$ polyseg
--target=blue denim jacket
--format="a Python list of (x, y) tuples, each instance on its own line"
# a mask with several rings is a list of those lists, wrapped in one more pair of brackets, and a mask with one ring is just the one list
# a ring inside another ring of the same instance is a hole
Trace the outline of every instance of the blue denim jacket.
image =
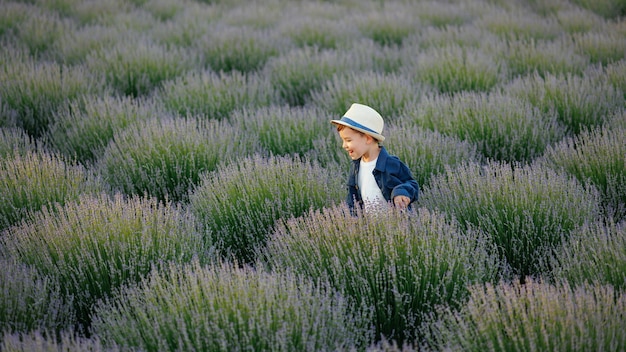
[[(391, 201), (395, 196), (402, 195), (409, 197), (411, 201), (409, 205), (410, 210), (411, 204), (418, 199), (419, 191), (419, 186), (417, 182), (413, 177), (409, 169), (397, 156), (389, 155), (383, 146), (380, 151), (373, 173), (375, 180), (382, 192), (383, 196), (387, 201)], [(360, 192), (358, 188), (357, 180), (360, 164), (360, 159), (353, 161), (349, 173), (347, 186), (348, 190), (347, 203), (352, 211), (357, 203), (362, 208), (362, 200)]]

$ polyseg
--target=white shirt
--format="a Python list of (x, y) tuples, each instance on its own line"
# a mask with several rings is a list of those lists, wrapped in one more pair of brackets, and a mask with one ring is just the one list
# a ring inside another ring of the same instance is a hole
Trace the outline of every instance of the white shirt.
[(386, 203), (381, 190), (378, 186), (374, 177), (373, 173), (377, 160), (377, 159), (368, 162), (360, 161), (360, 165), (357, 182), (359, 187), (364, 206), (364, 212), (370, 212), (380, 207)]

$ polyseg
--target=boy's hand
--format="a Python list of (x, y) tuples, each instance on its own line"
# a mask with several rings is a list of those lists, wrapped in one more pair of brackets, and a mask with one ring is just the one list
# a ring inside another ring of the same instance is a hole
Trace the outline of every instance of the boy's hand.
[(407, 207), (410, 203), (410, 198), (406, 196), (395, 196), (393, 200), (395, 206), (401, 209), (403, 209)]

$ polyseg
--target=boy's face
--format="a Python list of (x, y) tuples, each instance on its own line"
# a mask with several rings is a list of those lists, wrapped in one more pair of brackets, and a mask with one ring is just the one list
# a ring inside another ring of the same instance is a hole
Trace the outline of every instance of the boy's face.
[(350, 128), (344, 128), (338, 132), (343, 142), (342, 147), (347, 151), (349, 155), (352, 160), (356, 160), (360, 158), (365, 154), (367, 154), (371, 151), (373, 145), (377, 150), (378, 146), (376, 140), (372, 137), (368, 135), (352, 129)]

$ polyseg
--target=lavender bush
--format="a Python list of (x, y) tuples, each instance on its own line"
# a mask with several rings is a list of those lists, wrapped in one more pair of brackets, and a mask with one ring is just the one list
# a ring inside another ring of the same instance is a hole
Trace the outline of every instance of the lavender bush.
[[(605, 77), (609, 84), (617, 89), (622, 91), (625, 100), (626, 98), (626, 60), (621, 60), (617, 62), (608, 65), (601, 70), (601, 77)], [(589, 74), (593, 76), (593, 73)]]
[(507, 161), (520, 161), (527, 162), (542, 154), (547, 146), (561, 139), (565, 132), (559, 124), (555, 115), (543, 114), (529, 103), (503, 93), (495, 92), (490, 94), (465, 92), (453, 96), (447, 95), (439, 95), (425, 97), (422, 102), (406, 112), (418, 126), (436, 131), (446, 135), (450, 135), (477, 145), (479, 152), (491, 159)]
[(75, 25), (72, 21), (62, 17), (56, 11), (43, 9), (39, 6), (31, 12), (19, 22), (15, 23), (14, 27), (16, 39), (25, 44), (29, 51), (34, 56), (41, 56), (45, 57), (46, 52), (49, 48), (56, 40), (67, 32), (76, 30)]
[(498, 43), (499, 39), (496, 35), (472, 25), (467, 25), (436, 27), (428, 27), (416, 34), (411, 36), (404, 41), (404, 47), (418, 47), (424, 50), (433, 47), (444, 47), (450, 45), (457, 45), (460, 47), (470, 47), (479, 48), (486, 43)]
[(421, 204), (430, 209), (439, 209), (458, 221), (462, 228), (478, 227), (487, 233), (487, 238), (497, 246), (501, 258), (506, 261), (516, 275), (522, 277), (539, 275), (549, 271), (549, 267), (546, 263), (555, 250), (570, 233), (585, 223), (596, 220), (600, 214), (599, 196), (597, 190), (585, 187), (579, 182), (568, 175), (558, 173), (546, 167), (526, 166), (504, 163), (490, 162), (485, 165), (467, 164), (460, 165), (455, 168), (446, 168), (446, 173), (431, 179), (430, 185), (423, 193)]
[(345, 299), (334, 293), (314, 286), (306, 280), (300, 280), (291, 275), (282, 275), (248, 267), (239, 268), (224, 264), (202, 266), (195, 262), (190, 265), (174, 266), (162, 273), (154, 272), (139, 285), (123, 288), (115, 297), (98, 306), (94, 316), (93, 332), (104, 344), (145, 351), (182, 350), (227, 351), (310, 351), (342, 350), (361, 345), (368, 339), (368, 331), (364, 317), (351, 310)]
[(366, 103), (375, 108), (385, 119), (386, 124), (397, 120), (407, 105), (419, 99), (426, 89), (414, 83), (410, 79), (397, 74), (387, 74), (368, 71), (358, 73), (336, 74), (319, 89), (312, 92), (310, 100), (312, 104), (324, 108), (339, 118), (350, 106), (353, 102)]
[(183, 49), (167, 47), (156, 43), (151, 39), (139, 37), (128, 41), (120, 41), (112, 47), (94, 51), (87, 56), (85, 64), (88, 70), (104, 73), (107, 82), (117, 93), (135, 97), (147, 95), (159, 87), (162, 82), (175, 78), (198, 66), (198, 58), (191, 52)]
[(425, 27), (447, 28), (464, 25), (473, 21), (475, 16), (485, 10), (484, 5), (480, 3), (463, 2), (455, 5), (443, 2), (423, 2), (414, 7), (414, 14), (420, 19), (419, 24)]
[(1, 62), (0, 79), (3, 83), (0, 87), (0, 95), (4, 106), (15, 113), (17, 126), (24, 128), (26, 132), (35, 137), (40, 137), (46, 130), (51, 121), (51, 115), (69, 100), (77, 98), (85, 94), (104, 94), (106, 90), (99, 73), (93, 73), (80, 66), (67, 66), (58, 64), (54, 62), (40, 61), (17, 51), (10, 50), (2, 54)]
[(625, 102), (624, 93), (613, 86), (605, 79), (589, 79), (594, 77), (577, 76), (568, 73), (563, 75), (546, 74), (544, 78), (537, 74), (524, 77), (513, 81), (504, 88), (511, 95), (531, 103), (546, 114), (556, 112), (559, 122), (565, 126), (570, 133), (575, 134), (579, 133), (586, 128), (590, 128), (601, 125), (612, 112), (623, 107)]
[(217, 73), (205, 70), (205, 71), (192, 71), (181, 77), (163, 83), (162, 88), (158, 91), (157, 95), (169, 111), (183, 115), (189, 114), (202, 116), (206, 119), (224, 120), (235, 110), (268, 105), (278, 100), (275, 90), (267, 79), (257, 74), (243, 74), (238, 72), (224, 73)]
[(197, 2), (185, 2), (183, 7), (169, 20), (156, 24), (150, 32), (151, 36), (157, 42), (169, 46), (174, 46), (184, 48), (196, 49), (196, 44), (199, 38), (202, 38), (209, 30), (212, 24), (221, 14), (218, 8), (211, 6), (205, 6), (201, 3)]
[(586, 9), (574, 6), (569, 6), (565, 8), (559, 9), (553, 13), (559, 25), (564, 31), (570, 34), (587, 32), (602, 28), (604, 21), (600, 16)]
[(27, 3), (17, 2), (3, 2), (0, 6), (1, 11), (0, 12), (0, 34), (4, 39), (7, 36), (13, 36), (17, 30), (18, 25), (24, 21), (30, 15), (37, 13), (39, 14), (43, 12), (36, 5)]
[(194, 219), (189, 212), (174, 205), (160, 203), (153, 199), (135, 197), (126, 199), (120, 195), (111, 198), (103, 194), (99, 196), (81, 196), (78, 200), (55, 206), (47, 207), (31, 215), (28, 222), (9, 228), (0, 238), (0, 254), (32, 267), (45, 277), (59, 284), (62, 299), (72, 299), (78, 322), (84, 330), (89, 324), (91, 307), (98, 300), (110, 294), (121, 285), (138, 281), (154, 267), (158, 268), (170, 261), (186, 262), (195, 257), (203, 261), (210, 260), (211, 246), (198, 230)]
[(54, 333), (73, 324), (74, 320), (71, 298), (64, 297), (61, 292), (60, 283), (52, 278), (40, 274), (37, 270), (17, 262), (12, 259), (0, 259), (2, 266), (0, 273), (0, 333), (24, 333), (40, 329), (50, 331)]
[(99, 191), (104, 187), (81, 165), (75, 164), (56, 154), (40, 150), (34, 150), (23, 154), (17, 153), (0, 158), (0, 229), (19, 222), (31, 211), (36, 211), (45, 206), (53, 206), (57, 203), (61, 204), (76, 199), (81, 195)]
[(364, 15), (355, 16), (354, 20), (360, 32), (367, 37), (384, 46), (392, 46), (401, 45), (404, 38), (415, 32), (419, 26), (419, 21), (411, 10), (413, 8), (406, 4), (391, 2), (393, 3), (384, 3), (372, 3), (368, 4), (370, 8)]
[(443, 93), (455, 93), (465, 91), (488, 91), (505, 78), (506, 74), (506, 66), (492, 55), (481, 49), (462, 47), (455, 44), (451, 44), (441, 47), (432, 47), (422, 51), (411, 47), (403, 52), (403, 58), (404, 66), (401, 72), (414, 79), (418, 83), (431, 86)]
[(623, 327), (626, 322), (623, 312), (626, 308), (626, 296), (616, 291), (610, 286), (589, 286), (573, 287), (566, 283), (552, 285), (537, 281), (530, 281), (522, 285), (518, 283), (509, 284), (505, 283), (477, 285), (470, 288), (471, 297), (466, 306), (459, 312), (451, 312), (437, 322), (430, 325), (431, 334), (428, 340), (433, 351), (524, 351), (621, 350), (626, 344), (626, 334)]
[(270, 58), (278, 55), (281, 51), (285, 51), (289, 42), (271, 31), (263, 31), (258, 29), (235, 26), (210, 27), (206, 34), (199, 39), (195, 44), (202, 56), (203, 62), (215, 72), (228, 72), (232, 71), (247, 72), (253, 72), (261, 69)]
[(626, 5), (622, 2), (618, 1), (602, 0), (598, 1), (582, 0), (572, 0), (573, 3), (581, 7), (589, 10), (605, 18), (612, 19), (622, 16), (626, 13)]
[(235, 127), (248, 137), (256, 136), (262, 148), (270, 154), (278, 156), (283, 155), (293, 155), (304, 156), (316, 148), (315, 142), (321, 139), (328, 140), (333, 131), (329, 122), (332, 118), (327, 111), (313, 107), (294, 107), (273, 105), (254, 109), (245, 109), (234, 111), (230, 118)]
[(5, 333), (0, 340), (0, 349), (4, 351), (19, 352), (47, 352), (70, 351), (111, 352), (122, 351), (116, 346), (110, 346), (104, 347), (97, 338), (92, 338), (82, 337), (71, 331), (64, 331), (58, 334), (59, 336), (51, 335), (49, 331), (44, 330), (42, 331), (38, 330), (30, 333)]
[[(88, 26), (80, 27), (73, 31), (66, 31), (56, 40), (50, 44), (47, 55), (56, 61), (68, 65), (79, 65), (85, 62), (91, 52), (108, 50), (118, 43), (122, 37), (136, 36), (140, 34), (117, 28), (101, 25), (92, 25)], [(90, 1), (89, 3), (93, 3), (96, 1)]]
[(84, 96), (69, 102), (67, 106), (56, 112), (53, 116), (53, 120), (45, 136), (48, 143), (56, 150), (68, 157), (76, 159), (81, 162), (93, 162), (103, 155), (106, 147), (116, 134), (133, 124), (158, 116), (163, 117), (167, 115), (163, 108), (155, 100), (143, 99), (134, 99), (123, 96)]
[(190, 207), (206, 228), (207, 233), (226, 257), (233, 258), (241, 262), (254, 262), (256, 247), (263, 246), (276, 223), (280, 223), (292, 217), (297, 217), (312, 209), (319, 209), (339, 202), (345, 196), (342, 184), (343, 179), (329, 173), (317, 164), (307, 162), (297, 157), (275, 157), (263, 158), (257, 156), (242, 159), (219, 169), (215, 172), (203, 175), (200, 183), (190, 194)]
[(551, 40), (555, 39), (559, 36), (561, 29), (556, 20), (552, 17), (543, 17), (526, 9), (521, 8), (516, 4), (512, 4), (510, 9), (499, 7), (494, 7), (484, 12), (476, 19), (475, 24), (478, 28), (484, 29), (498, 36), (503, 39), (510, 40), (530, 39), (541, 40)]
[(524, 76), (535, 73), (543, 77), (546, 73), (554, 74), (560, 74), (569, 73), (580, 74), (586, 68), (589, 63), (588, 57), (577, 52), (574, 45), (569, 40), (549, 40), (522, 39), (518, 40), (508, 40), (495, 44), (493, 49), (497, 57), (502, 61), (507, 63), (508, 74), (513, 77)]
[(268, 77), (272, 86), (274, 86), (281, 99), (287, 104), (292, 106), (303, 105), (309, 100), (311, 91), (321, 88), (325, 82), (331, 78), (335, 73), (342, 72), (347, 72), (354, 69), (352, 64), (346, 57), (340, 56), (338, 52), (334, 50), (320, 50), (316, 48), (305, 47), (292, 50), (285, 54), (275, 58), (271, 58), (265, 66), (263, 74)]
[(29, 152), (35, 152), (39, 147), (37, 141), (29, 136), (23, 129), (12, 127), (0, 127), (0, 158), (9, 158), (14, 155), (25, 155)]
[[(351, 12), (345, 7), (335, 3), (315, 3), (305, 2), (298, 6), (290, 7), (285, 14), (285, 18), (293, 18), (293, 20), (282, 21), (277, 25), (280, 33), (290, 39), (293, 44), (298, 47), (317, 47), (323, 49), (340, 49), (349, 46), (353, 41), (361, 39), (362, 35), (358, 29), (353, 23), (341, 20)], [(313, 16), (300, 17), (300, 11), (316, 14)]]
[(609, 285), (623, 293), (626, 289), (626, 222), (616, 223), (611, 220), (589, 223), (573, 233), (570, 239), (556, 252), (554, 268), (552, 274), (557, 282), (565, 281), (574, 286), (586, 284), (595, 285)]
[[(219, 165), (254, 152), (254, 140), (250, 138), (243, 138), (240, 131), (235, 129), (226, 122), (201, 120), (181, 117), (161, 119), (155, 118), (139, 122), (115, 134), (98, 162), (97, 167), (104, 180), (115, 189), (127, 194), (150, 195), (162, 200), (185, 201), (190, 189), (199, 182), (203, 173), (215, 170)], [(232, 141), (241, 141), (236, 144)]]
[(587, 32), (575, 34), (573, 40), (577, 51), (584, 55), (587, 55), (592, 63), (598, 63), (605, 65), (620, 61), (626, 58), (626, 44), (620, 34), (611, 32), (607, 33), (604, 31), (596, 31), (594, 32)]
[(404, 213), (391, 208), (378, 214), (354, 217), (344, 205), (309, 213), (280, 225), (271, 238), (264, 252), (266, 261), (273, 270), (286, 270), (314, 280), (329, 281), (332, 287), (351, 299), (355, 307), (370, 307), (374, 312), (371, 323), (376, 329), (376, 337), (409, 342), (418, 337), (417, 329), (424, 316), (440, 305), (458, 307), (467, 296), (466, 285), (493, 279), (498, 266), (480, 234), (475, 232), (463, 233), (460, 228), (440, 214), (423, 209), (416, 210), (413, 214)]
[(470, 162), (480, 162), (485, 158), (477, 150), (477, 145), (459, 139), (453, 136), (448, 136), (407, 123), (400, 125), (393, 125), (386, 128), (388, 137), (384, 140), (389, 152), (396, 155), (408, 165), (420, 187), (426, 186), (431, 178), (444, 172), (446, 166), (453, 167), (458, 164)]
[(596, 186), (601, 192), (603, 204), (607, 215), (618, 220), (626, 218), (626, 127), (617, 127), (613, 129), (606, 127), (599, 127), (592, 130), (582, 132), (576, 136), (564, 140), (554, 146), (550, 146), (542, 157), (537, 162), (574, 176), (581, 182)]

